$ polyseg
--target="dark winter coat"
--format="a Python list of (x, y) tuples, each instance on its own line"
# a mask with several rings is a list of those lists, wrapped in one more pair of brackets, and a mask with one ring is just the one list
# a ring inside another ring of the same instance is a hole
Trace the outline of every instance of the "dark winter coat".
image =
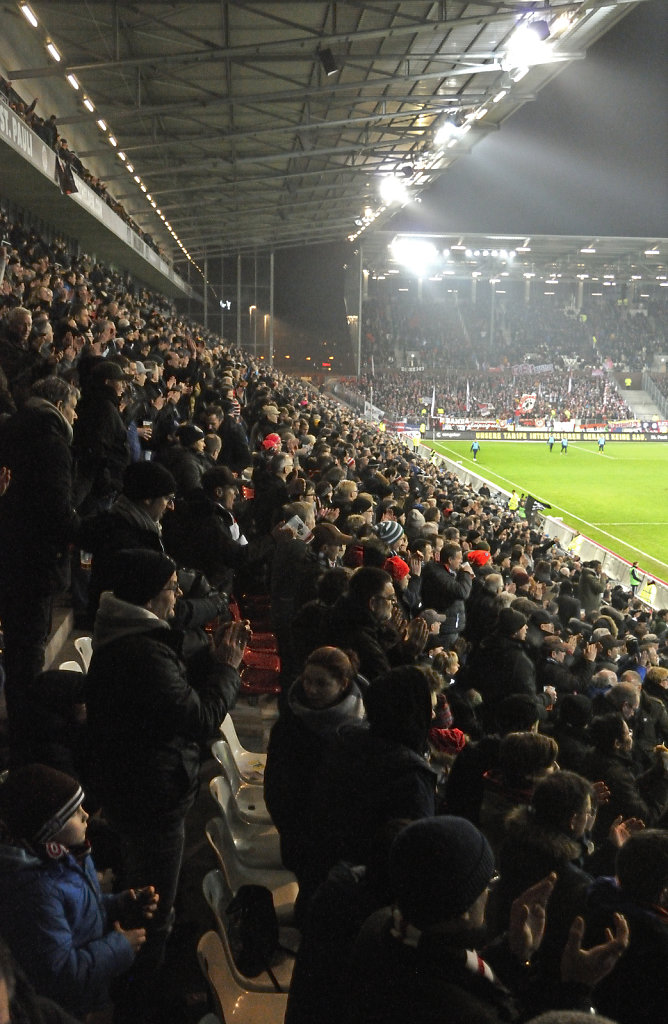
[(668, 912), (657, 907), (639, 904), (625, 895), (613, 878), (600, 878), (590, 887), (587, 903), (588, 944), (605, 941), (605, 929), (614, 926), (613, 917), (614, 912), (623, 914), (629, 924), (630, 938), (629, 947), (610, 974), (597, 986), (595, 997), (597, 1011), (612, 1018), (620, 1024), (647, 1024), (665, 1019), (668, 1002), (668, 985), (666, 971), (668, 960)]
[(548, 657), (543, 657), (539, 659), (537, 667), (537, 676), (539, 688), (542, 689), (547, 686), (553, 686), (559, 694), (578, 692), (584, 692), (590, 682), (594, 669), (593, 663), (577, 653), (571, 667), (564, 663), (559, 663)]
[(629, 817), (638, 817), (649, 827), (659, 823), (668, 810), (668, 775), (659, 763), (637, 778), (631, 759), (623, 754), (606, 754), (594, 749), (585, 759), (583, 766), (583, 775), (591, 781), (604, 781), (610, 791), (610, 800), (599, 807), (593, 838), (602, 840), (606, 837), (614, 819), (620, 815), (625, 819)]
[(602, 595), (605, 590), (606, 584), (598, 576), (594, 570), (588, 567), (583, 567), (578, 584), (577, 595), (586, 614), (599, 609), (601, 603)]
[(347, 860), (355, 864), (367, 864), (378, 829), (393, 818), (417, 819), (434, 815), (436, 774), (422, 755), (404, 745), (385, 738), (364, 727), (358, 727), (339, 734), (322, 762), (314, 788), (311, 809), (311, 833), (315, 870), (321, 881), (336, 860)]
[(233, 514), (208, 497), (201, 489), (191, 493), (187, 500), (179, 502), (174, 513), (165, 521), (164, 536), (166, 548), (179, 564), (192, 568), (204, 573), (209, 581), (216, 586), (226, 584), (231, 581), (234, 572), (251, 564), (255, 565), (269, 558), (275, 547), (272, 537), (258, 538), (247, 544), (242, 544), (232, 536)]
[(371, 681), (391, 668), (414, 661), (416, 652), (408, 645), (403, 644), (393, 626), (376, 622), (369, 609), (360, 604), (352, 595), (343, 595), (335, 604), (332, 613), (328, 643), (345, 649), (350, 648), (355, 651), (360, 660), (360, 673)]
[(585, 869), (583, 845), (562, 832), (545, 828), (536, 824), (527, 808), (521, 808), (510, 814), (505, 823), (505, 837), (501, 845), (498, 860), (499, 880), (493, 888), (487, 915), (492, 925), (492, 934), (500, 933), (507, 929), (512, 902), (528, 888), (553, 871), (557, 873), (557, 882), (549, 904), (545, 935), (537, 957), (548, 979), (558, 978), (561, 957), (573, 919), (583, 911), (588, 887), (592, 880), (591, 876)]
[[(494, 720), (495, 709), (504, 698), (517, 693), (536, 697), (535, 667), (531, 659), (527, 654), (523, 642), (495, 632), (487, 637), (472, 654), (466, 667), (465, 674), (466, 685), (474, 688), (482, 695), (484, 719), (490, 727)], [(460, 686), (464, 680), (463, 672)]]
[(471, 574), (462, 570), (455, 574), (434, 561), (429, 561), (422, 569), (421, 596), (423, 607), (446, 615), (446, 620), (441, 624), (441, 635), (459, 634), (464, 630), (466, 623), (466, 615), (465, 604), (471, 593), (473, 578)]
[(176, 491), (179, 496), (186, 496), (200, 487), (203, 474), (211, 465), (206, 456), (198, 453), (190, 449), (175, 445), (164, 452), (158, 460), (164, 465), (175, 478), (177, 485)]
[(167, 624), (139, 606), (128, 604), (107, 593), (102, 598), (95, 626), (94, 651), (86, 682), (88, 728), (92, 751), (90, 771), (96, 792), (116, 822), (132, 827), (175, 821), (186, 812), (197, 786), (200, 746), (212, 740), (237, 697), (240, 681), (237, 671), (216, 661), (206, 648), (194, 664), (186, 665), (179, 655), (180, 636), (169, 629)]
[(93, 554), (89, 591), (89, 612), (93, 617), (97, 610), (101, 592), (112, 588), (115, 562), (119, 551), (139, 548), (162, 552), (164, 548), (159, 527), (142, 506), (121, 495), (108, 511), (96, 513), (82, 520), (77, 539), (82, 549)]
[(301, 683), (298, 679), (290, 690), (287, 702), (271, 731), (264, 780), (265, 799), (267, 807), (280, 834), (282, 861), (285, 866), (299, 875), (306, 848), (305, 836), (308, 832), (308, 815), (317, 772), (325, 753), (335, 741), (338, 731), (342, 726), (360, 721), (364, 714), (362, 695), (355, 682), (339, 702), (332, 707), (320, 710), (310, 709), (305, 703)]
[[(465, 965), (465, 951), (448, 946), (448, 937), (436, 931), (422, 933), (415, 947), (403, 942), (392, 934), (392, 910), (384, 908), (371, 916), (365, 923), (353, 948), (351, 976), (349, 980), (349, 1012), (343, 1016), (343, 1024), (456, 1024), (504, 1024), (527, 1018), (516, 997), (531, 996), (527, 989), (530, 976), (511, 955), (505, 943), (501, 942), (483, 951), (484, 958), (495, 973), (494, 980)], [(560, 987), (556, 1004), (589, 1008), (589, 994)], [(511, 985), (512, 993), (503, 983)]]
[(0, 502), (0, 550), (2, 573), (14, 588), (19, 588), (24, 577), (29, 576), (33, 588), (37, 581), (46, 594), (59, 592), (67, 584), (69, 561), (68, 545), (73, 538), (78, 520), (73, 507), (72, 488), (71, 428), (54, 404), (42, 399), (32, 398), (16, 413), (0, 426), (0, 464), (8, 466), (12, 474), (10, 486)]
[(118, 400), (112, 389), (106, 385), (92, 383), (77, 405), (77, 419), (74, 426), (74, 451), (77, 467), (77, 508), (88, 498), (93, 500), (121, 493), (123, 474), (129, 460), (129, 452), (126, 428), (118, 409)]

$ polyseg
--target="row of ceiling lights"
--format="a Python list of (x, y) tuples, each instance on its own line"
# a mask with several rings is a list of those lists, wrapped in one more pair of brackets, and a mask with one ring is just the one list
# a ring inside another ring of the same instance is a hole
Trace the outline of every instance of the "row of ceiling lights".
[[(535, 19), (531, 15), (523, 17), (509, 41), (502, 64), (506, 73), (503, 85), (489, 101), (466, 114), (462, 111), (448, 114), (434, 133), (433, 142), (435, 152), (422, 161), (418, 174), (426, 174), (440, 161), (443, 150), (455, 148), (471, 130), (475, 122), (483, 120), (492, 106), (502, 101), (509, 93), (512, 85), (522, 80), (528, 73), (532, 65), (544, 62), (551, 52), (546, 42), (548, 38), (563, 37), (576, 21), (573, 12), (566, 12), (559, 15), (551, 26), (543, 19)], [(414, 177), (416, 169), (409, 163), (384, 175), (379, 181), (379, 189), (382, 205), (378, 209), (366, 208), (363, 215), (355, 221), (356, 231), (347, 236), (349, 241), (354, 241), (392, 204), (404, 206), (410, 199), (407, 183)]]
[[(126, 169), (140, 188), (145, 197), (188, 260), (202, 273), (200, 268), (193, 259), (150, 193), (132, 164), (128, 160), (126, 154), (118, 148), (118, 140), (104, 118), (98, 116), (96, 123), (101, 132), (105, 133), (107, 140), (112, 147), (117, 150), (117, 156), (125, 165)], [(24, 17), (34, 29), (39, 29), (39, 20), (28, 3), (20, 2), (18, 6)], [(54, 62), (58, 63), (62, 62), (62, 56), (56, 45), (48, 36), (45, 40), (45, 48)], [(73, 73), (68, 73), (64, 76), (72, 89), (77, 92), (81, 91), (81, 84)], [(91, 97), (82, 92), (82, 104), (91, 114), (95, 114), (96, 109)]]

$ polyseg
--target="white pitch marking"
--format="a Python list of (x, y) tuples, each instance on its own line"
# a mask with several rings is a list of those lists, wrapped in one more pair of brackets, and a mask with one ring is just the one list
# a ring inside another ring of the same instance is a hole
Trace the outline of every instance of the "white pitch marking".
[[(569, 510), (552, 503), (551, 508), (559, 511), (582, 523), (588, 528), (597, 530), (602, 534), (608, 537), (617, 544), (621, 544), (645, 558), (650, 560), (668, 569), (668, 564), (664, 563), (654, 556), (642, 550), (614, 535), (604, 530), (599, 529), (596, 525), (576, 515)], [(486, 471), (509, 485), (514, 489), (522, 486), (485, 467)], [(459, 454), (448, 447), (444, 445), (445, 450), (455, 455)], [(466, 461), (474, 465), (473, 460), (462, 456)], [(540, 501), (543, 500), (537, 495), (533, 495)]]

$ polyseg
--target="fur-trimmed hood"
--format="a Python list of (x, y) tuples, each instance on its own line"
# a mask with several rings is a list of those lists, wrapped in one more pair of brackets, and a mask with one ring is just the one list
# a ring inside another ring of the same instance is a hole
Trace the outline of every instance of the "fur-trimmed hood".
[(513, 849), (523, 848), (555, 861), (566, 863), (579, 860), (583, 852), (582, 846), (577, 840), (563, 832), (540, 825), (535, 820), (531, 807), (521, 806), (510, 812), (505, 823), (506, 841), (512, 844)]

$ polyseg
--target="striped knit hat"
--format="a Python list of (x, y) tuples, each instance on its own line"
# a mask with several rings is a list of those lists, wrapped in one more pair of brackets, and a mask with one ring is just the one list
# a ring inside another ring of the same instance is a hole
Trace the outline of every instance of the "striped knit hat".
[(82, 803), (84, 798), (83, 790), (76, 780), (63, 772), (41, 764), (31, 764), (10, 771), (5, 782), (0, 787), (0, 817), (13, 839), (33, 845), (46, 843), (60, 831)]

